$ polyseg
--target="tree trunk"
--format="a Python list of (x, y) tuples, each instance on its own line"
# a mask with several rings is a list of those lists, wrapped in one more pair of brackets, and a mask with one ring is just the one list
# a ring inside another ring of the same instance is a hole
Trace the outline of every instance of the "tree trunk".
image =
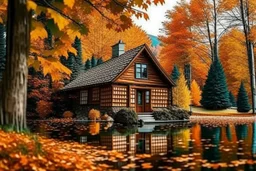
[(7, 58), (5, 71), (3, 81), (2, 96), (3, 96), (1, 115), (0, 120), (2, 125), (9, 125), (13, 127), (17, 131), (22, 131), (26, 126), (26, 111), (27, 89), (27, 74), (28, 70), (27, 65), (27, 59), (29, 51), (30, 37), (30, 15), (26, 8), (27, 0), (8, 0), (7, 37)]
[(253, 113), (255, 113), (256, 111), (256, 91), (255, 74), (254, 57), (253, 48), (253, 44), (249, 38), (250, 32), (250, 24), (249, 17), (250, 11), (248, 1), (246, 1), (246, 3), (242, 0), (240, 0), (240, 8), (241, 16), (243, 27), (246, 44), (247, 53), (249, 70), (251, 87), (252, 105)]

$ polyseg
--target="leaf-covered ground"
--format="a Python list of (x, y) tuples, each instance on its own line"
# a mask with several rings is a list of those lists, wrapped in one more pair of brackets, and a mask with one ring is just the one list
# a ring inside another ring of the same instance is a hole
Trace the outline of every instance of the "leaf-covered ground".
[(124, 158), (123, 154), (113, 151), (107, 151), (100, 148), (74, 142), (63, 142), (51, 139), (48, 139), (34, 135), (30, 135), (13, 133), (7, 133), (1, 130), (0, 131), (0, 170), (6, 171), (13, 170), (36, 170), (40, 171), (49, 170), (95, 170), (99, 171), (104, 170), (111, 170), (110, 166), (103, 164), (97, 164), (98, 161), (103, 161), (110, 158), (114, 160), (118, 160)]

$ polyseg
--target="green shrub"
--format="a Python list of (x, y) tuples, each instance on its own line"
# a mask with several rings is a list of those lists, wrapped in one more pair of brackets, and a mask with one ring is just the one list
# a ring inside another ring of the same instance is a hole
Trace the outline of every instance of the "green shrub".
[(116, 113), (114, 120), (116, 123), (120, 123), (124, 125), (133, 125), (138, 123), (138, 117), (135, 111), (130, 109), (122, 109)]

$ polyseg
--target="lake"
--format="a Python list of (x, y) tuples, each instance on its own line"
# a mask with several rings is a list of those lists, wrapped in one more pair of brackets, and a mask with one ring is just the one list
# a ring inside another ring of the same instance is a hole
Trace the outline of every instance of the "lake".
[(220, 125), (222, 126), (196, 123), (177, 123), (156, 125), (152, 124), (141, 127), (134, 127), (126, 128), (110, 123), (101, 123), (95, 122), (89, 123), (55, 120), (57, 121), (41, 121), (29, 122), (29, 126), (32, 131), (47, 137), (68, 141), (74, 141), (82, 143), (87, 143), (108, 150), (115, 150), (126, 154), (124, 158), (119, 160), (105, 159), (97, 162), (108, 164), (119, 170), (170, 170), (174, 169), (181, 170), (256, 170), (256, 123), (242, 124), (239, 125), (231, 124)]

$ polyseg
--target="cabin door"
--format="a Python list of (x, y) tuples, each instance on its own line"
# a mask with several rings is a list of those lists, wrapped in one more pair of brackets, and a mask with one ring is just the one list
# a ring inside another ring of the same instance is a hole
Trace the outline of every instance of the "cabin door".
[(142, 90), (138, 89), (137, 91), (136, 100), (136, 112), (149, 112), (151, 111), (151, 107), (150, 102), (151, 101), (150, 96), (150, 90)]

